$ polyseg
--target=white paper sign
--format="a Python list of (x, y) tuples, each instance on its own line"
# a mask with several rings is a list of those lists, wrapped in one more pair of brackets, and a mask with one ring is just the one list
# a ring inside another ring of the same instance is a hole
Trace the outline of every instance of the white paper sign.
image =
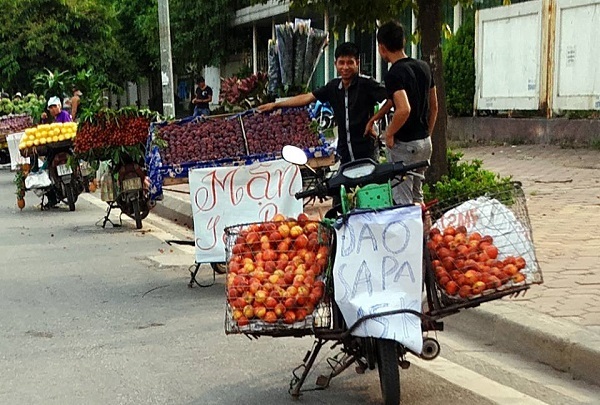
[[(337, 230), (337, 249), (333, 272), (335, 299), (349, 328), (359, 318), (370, 314), (402, 309), (411, 309), (421, 313), (423, 228), (420, 206), (410, 206), (379, 212), (368, 212), (349, 216), (347, 223)], [(422, 334), (420, 317), (410, 314), (400, 314), (364, 321), (352, 334), (358, 336), (383, 338), (395, 340), (417, 353), (422, 352)]]
[(196, 263), (225, 262), (224, 228), (232, 225), (269, 220), (278, 213), (288, 216), (296, 216), (304, 210), (302, 200), (296, 200), (294, 194), (302, 189), (302, 181), (299, 167), (282, 160), (276, 160), (244, 166), (193, 169), (189, 176), (190, 194), (194, 225), (196, 252)]
[(19, 145), (22, 137), (24, 136), (24, 132), (20, 132), (16, 133), (6, 135), (11, 163), (11, 170), (16, 170), (19, 165), (25, 164), (30, 162), (29, 156), (26, 158), (21, 156), (19, 149)]

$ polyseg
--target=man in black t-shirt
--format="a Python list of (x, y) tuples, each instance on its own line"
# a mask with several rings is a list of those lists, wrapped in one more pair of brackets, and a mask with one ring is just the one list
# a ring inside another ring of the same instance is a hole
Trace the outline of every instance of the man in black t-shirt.
[[(378, 119), (390, 109), (393, 104), (395, 110), (393, 118), (387, 129), (385, 142), (394, 161), (401, 161), (408, 164), (431, 159), (432, 147), (430, 134), (435, 125), (438, 107), (436, 89), (430, 67), (424, 61), (411, 58), (404, 53), (404, 29), (400, 23), (393, 21), (381, 26), (377, 33), (379, 52), (385, 61), (392, 64), (384, 79), (388, 97), (388, 102), (373, 119)], [(422, 178), (409, 175), (404, 181), (394, 188), (393, 193), (394, 199), (397, 204), (423, 203), (422, 184)], [(421, 175), (426, 171), (422, 168)]]
[(213, 94), (212, 88), (206, 85), (204, 77), (199, 77), (196, 82), (197, 86), (195, 93), (195, 96), (192, 100), (192, 104), (194, 104), (194, 112), (193, 116), (205, 115), (206, 116), (210, 115), (209, 103), (212, 102)]
[(324, 86), (310, 93), (301, 94), (279, 102), (266, 104), (258, 107), (259, 112), (267, 112), (276, 108), (305, 106), (318, 100), (324, 103), (329, 102), (332, 107), (338, 128), (338, 135), (337, 152), (343, 163), (362, 158), (371, 158), (378, 162), (378, 146), (376, 140), (365, 134), (365, 129), (369, 120), (373, 115), (375, 106), (381, 101), (386, 100), (386, 92), (384, 87), (372, 78), (359, 74), (359, 50), (355, 43), (347, 42), (339, 45), (335, 51), (335, 64), (339, 77), (330, 81)]

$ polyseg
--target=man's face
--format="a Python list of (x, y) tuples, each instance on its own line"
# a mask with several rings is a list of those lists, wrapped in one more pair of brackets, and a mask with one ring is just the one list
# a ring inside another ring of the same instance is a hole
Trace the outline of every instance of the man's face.
[(350, 79), (356, 75), (359, 71), (359, 61), (355, 57), (349, 56), (340, 56), (335, 60), (335, 64), (338, 75), (343, 79)]
[(49, 111), (50, 112), (52, 116), (56, 117), (60, 112), (60, 108), (56, 105), (52, 105), (48, 107)]

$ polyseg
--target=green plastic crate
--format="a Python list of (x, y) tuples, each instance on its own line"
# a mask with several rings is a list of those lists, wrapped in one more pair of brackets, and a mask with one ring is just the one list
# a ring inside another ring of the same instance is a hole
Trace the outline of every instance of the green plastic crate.
[(359, 208), (370, 208), (374, 209), (390, 207), (393, 206), (393, 202), (391, 186), (390, 182), (383, 184), (370, 184), (359, 189), (356, 193), (356, 206)]

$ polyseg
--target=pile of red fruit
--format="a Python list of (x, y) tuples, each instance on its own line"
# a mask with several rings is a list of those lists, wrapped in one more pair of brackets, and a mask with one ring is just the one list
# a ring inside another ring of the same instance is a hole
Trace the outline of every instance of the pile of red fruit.
[(246, 155), (246, 150), (240, 122), (236, 119), (210, 119), (205, 122), (191, 122), (184, 124), (173, 122), (159, 129), (160, 138), (167, 142), (167, 147), (160, 152), (164, 163), (168, 165), (179, 164), (188, 162), (209, 161), (227, 158), (234, 158)]
[(252, 323), (256, 326), (279, 325), (284, 326), (306, 321), (313, 313), (325, 293), (325, 285), (321, 278), (328, 264), (329, 246), (328, 234), (317, 221), (311, 220), (304, 214), (300, 214), (297, 219), (287, 218), (278, 213), (270, 222), (253, 224), (240, 228), (237, 233), (228, 235), (229, 256), (226, 286), (231, 319), (240, 329)]
[(496, 290), (510, 282), (516, 284), (524, 282), (526, 277), (521, 272), (526, 266), (526, 261), (521, 257), (509, 256), (500, 261), (498, 248), (494, 246), (492, 237), (475, 232), (468, 234), (464, 226), (448, 227), (441, 231), (437, 228), (431, 229), (427, 245), (432, 257), (432, 262), (438, 285), (442, 289), (450, 296), (458, 296), (463, 299), (477, 296), (487, 290)]
[(119, 146), (131, 146), (139, 144), (145, 144), (148, 137), (148, 133), (150, 124), (150, 120), (146, 117), (127, 114), (108, 115), (100, 113), (92, 119), (85, 121), (78, 126), (77, 135), (75, 138), (75, 152), (80, 153), (85, 153), (94, 150)]
[(249, 154), (266, 153), (279, 153), (285, 145), (290, 144), (303, 149), (319, 146), (320, 142), (318, 135), (310, 128), (311, 121), (307, 109), (296, 109), (282, 110), (272, 114), (256, 114), (243, 117), (244, 129), (247, 137)]

